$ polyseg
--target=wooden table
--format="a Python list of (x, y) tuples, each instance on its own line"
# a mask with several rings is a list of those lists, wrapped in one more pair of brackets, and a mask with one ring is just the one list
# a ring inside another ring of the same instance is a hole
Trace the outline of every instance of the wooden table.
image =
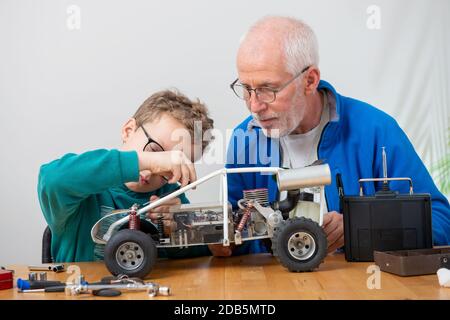
[[(374, 273), (368, 273), (367, 269), (372, 263), (347, 263), (342, 254), (329, 255), (317, 271), (308, 273), (292, 273), (283, 268), (269, 253), (226, 258), (206, 257), (178, 260), (160, 260), (147, 280), (171, 287), (172, 295), (169, 297), (159, 297), (149, 298), (145, 292), (125, 292), (119, 297), (105, 299), (155, 299), (159, 300), (172, 299), (231, 299), (235, 300), (248, 299), (450, 299), (450, 288), (440, 287), (436, 275), (409, 277), (401, 277), (381, 272), (381, 289), (368, 289), (367, 280)], [(59, 293), (19, 293), (15, 287), (14, 289), (0, 291), (0, 299), (99, 299), (89, 294), (74, 297)], [(102, 263), (94, 262), (90, 263), (77, 263), (87, 282), (98, 281), (109, 273)], [(19, 277), (27, 278), (28, 270), (26, 266), (7, 266), (15, 271), (15, 280)], [(66, 281), (68, 274), (48, 272), (48, 280)]]

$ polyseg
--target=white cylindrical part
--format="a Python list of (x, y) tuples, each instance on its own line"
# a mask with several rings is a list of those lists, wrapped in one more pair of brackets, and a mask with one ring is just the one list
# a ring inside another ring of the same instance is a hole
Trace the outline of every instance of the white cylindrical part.
[(450, 270), (445, 268), (440, 268), (437, 272), (438, 280), (440, 285), (444, 287), (450, 287)]
[(277, 184), (280, 191), (296, 190), (297, 189), (316, 186), (329, 185), (331, 182), (331, 172), (328, 164), (323, 164), (321, 165), (317, 165), (294, 169), (290, 169), (279, 171), (277, 174)]

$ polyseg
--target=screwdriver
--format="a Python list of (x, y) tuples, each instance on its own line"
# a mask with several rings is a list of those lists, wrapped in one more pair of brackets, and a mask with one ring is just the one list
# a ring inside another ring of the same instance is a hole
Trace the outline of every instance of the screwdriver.
[(50, 286), (52, 287), (48, 287), (39, 289), (29, 289), (19, 290), (19, 292), (24, 293), (29, 293), (52, 292), (64, 292), (65, 290), (65, 286)]
[(24, 280), (20, 278), (18, 279), (17, 280), (17, 287), (20, 291), (29, 290), (39, 289), (43, 289), (51, 287), (61, 287), (59, 286), (65, 287), (65, 283), (58, 281), (38, 280), (28, 281), (30, 280)]

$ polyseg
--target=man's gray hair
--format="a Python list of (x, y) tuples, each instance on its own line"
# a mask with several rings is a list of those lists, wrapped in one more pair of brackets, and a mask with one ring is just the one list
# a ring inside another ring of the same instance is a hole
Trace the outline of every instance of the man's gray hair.
[(274, 16), (267, 16), (257, 21), (241, 39), (241, 43), (244, 40), (248, 33), (262, 26), (275, 25), (273, 24), (281, 23), (285, 26), (283, 29), (284, 38), (284, 51), (286, 62), (286, 68), (288, 72), (294, 75), (302, 71), (306, 67), (312, 65), (318, 66), (319, 62), (318, 42), (315, 34), (311, 27), (304, 22), (298, 19), (290, 17)]

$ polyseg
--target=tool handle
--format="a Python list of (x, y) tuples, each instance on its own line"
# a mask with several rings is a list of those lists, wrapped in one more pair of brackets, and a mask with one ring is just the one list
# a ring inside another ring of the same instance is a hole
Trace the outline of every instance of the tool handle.
[(64, 292), (65, 290), (65, 286), (52, 286), (54, 287), (49, 287), (45, 288), (45, 291), (43, 292)]
[(18, 279), (17, 280), (17, 287), (19, 290), (38, 289), (42, 289), (50, 287), (60, 286), (64, 286), (64, 283), (58, 281), (38, 280), (34, 281), (24, 280), (20, 278)]
[(64, 286), (64, 283), (63, 283), (59, 281), (46, 281), (38, 280), (36, 281), (30, 281), (30, 289), (39, 289), (51, 287), (60, 286)]

